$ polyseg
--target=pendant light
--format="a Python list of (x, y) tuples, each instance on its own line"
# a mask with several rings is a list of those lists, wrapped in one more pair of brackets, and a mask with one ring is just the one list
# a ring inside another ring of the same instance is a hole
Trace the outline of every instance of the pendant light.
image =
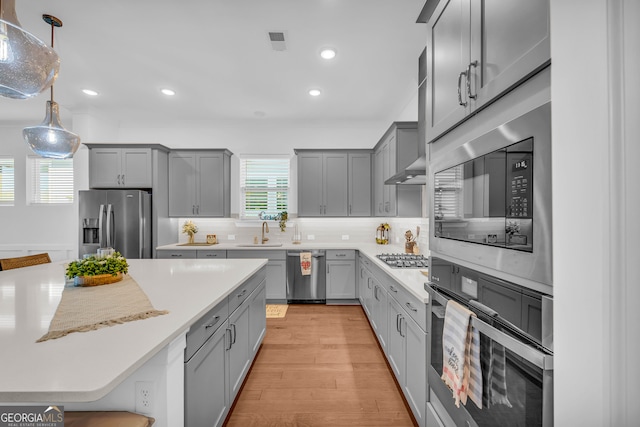
[(30, 33), (21, 28), (15, 10), (15, 0), (0, 0), (0, 96), (16, 99), (27, 99), (37, 95), (51, 86), (58, 75), (60, 61), (56, 52)]
[[(67, 130), (61, 125), (59, 115), (59, 105), (54, 101), (53, 94), (53, 85), (50, 86), (51, 98), (47, 103), (45, 119), (40, 125), (29, 127), (23, 129), (23, 136), (28, 144), (35, 153), (43, 157), (50, 158), (71, 158), (80, 145), (80, 136)], [(53, 49), (54, 39), (54, 27), (62, 27), (62, 21), (55, 17), (44, 13), (43, 20), (51, 25), (51, 46)]]

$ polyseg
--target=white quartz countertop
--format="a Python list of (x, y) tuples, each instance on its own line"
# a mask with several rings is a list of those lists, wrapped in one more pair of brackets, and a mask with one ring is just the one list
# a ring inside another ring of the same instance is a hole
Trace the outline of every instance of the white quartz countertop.
[(65, 263), (60, 262), (0, 272), (0, 402), (85, 402), (97, 400), (105, 395), (178, 336), (185, 333), (192, 324), (267, 263), (267, 259), (203, 259), (155, 260), (129, 260), (129, 273), (145, 292), (156, 310), (168, 310), (169, 314), (81, 333), (72, 333), (62, 338), (36, 343), (37, 339), (46, 333), (62, 295), (65, 284), (64, 273)]
[(428, 278), (421, 271), (427, 271), (427, 268), (421, 269), (410, 269), (392, 268), (377, 258), (376, 255), (386, 253), (404, 253), (404, 245), (380, 245), (373, 243), (361, 243), (348, 241), (334, 242), (326, 242), (318, 243), (306, 241), (300, 244), (285, 243), (281, 246), (269, 246), (257, 245), (248, 247), (232, 243), (224, 243), (207, 246), (186, 246), (179, 244), (175, 244), (160, 246), (155, 249), (160, 250), (183, 250), (188, 251), (197, 250), (201, 251), (210, 250), (300, 250), (323, 249), (350, 249), (357, 250), (369, 258), (372, 262), (380, 267), (390, 276), (395, 279), (402, 285), (415, 297), (424, 303), (429, 303), (428, 294), (423, 287)]

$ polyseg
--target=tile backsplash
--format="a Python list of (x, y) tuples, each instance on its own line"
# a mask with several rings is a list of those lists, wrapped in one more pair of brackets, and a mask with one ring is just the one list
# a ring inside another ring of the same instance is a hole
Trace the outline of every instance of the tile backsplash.
[[(375, 242), (376, 230), (379, 225), (385, 222), (390, 225), (390, 243), (397, 244), (404, 244), (405, 240), (404, 233), (410, 229), (415, 236), (418, 225), (421, 230), (417, 240), (421, 251), (425, 253), (428, 249), (428, 242), (429, 222), (428, 218), (377, 218), (295, 218), (288, 220), (286, 230), (281, 232), (277, 221), (267, 221), (269, 232), (266, 236), (271, 243), (291, 243), (296, 223), (304, 243), (314, 242), (323, 243), (353, 241), (359, 243)], [(220, 243), (252, 243), (257, 235), (260, 240), (262, 221), (242, 221), (236, 218), (215, 219), (211, 218), (180, 218), (178, 222), (179, 243), (186, 243), (187, 235), (181, 233), (182, 224), (187, 220), (191, 220), (198, 226), (199, 230), (195, 237), (196, 242), (205, 241), (207, 234), (216, 234)]]

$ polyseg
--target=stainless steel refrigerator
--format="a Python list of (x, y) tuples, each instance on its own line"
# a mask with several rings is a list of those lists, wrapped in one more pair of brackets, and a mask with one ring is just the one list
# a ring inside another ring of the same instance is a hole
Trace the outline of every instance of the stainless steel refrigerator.
[(105, 247), (112, 247), (126, 258), (136, 259), (143, 258), (151, 258), (152, 250), (151, 246), (152, 238), (151, 228), (152, 224), (151, 215), (151, 193), (140, 190), (84, 190), (79, 192), (79, 256), (96, 253), (98, 248)]

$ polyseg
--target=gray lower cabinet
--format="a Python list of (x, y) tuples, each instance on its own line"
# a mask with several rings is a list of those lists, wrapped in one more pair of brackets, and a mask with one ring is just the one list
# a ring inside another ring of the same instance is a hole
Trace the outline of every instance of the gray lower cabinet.
[(176, 217), (230, 217), (230, 157), (232, 153), (227, 150), (180, 150), (169, 153), (169, 216)]
[(370, 269), (370, 263), (369, 259), (362, 255), (359, 255), (359, 265), (358, 288), (358, 297), (367, 317), (371, 318), (372, 314), (371, 310), (372, 300), (372, 283)]
[(385, 353), (387, 352), (388, 331), (387, 324), (387, 297), (388, 299), (387, 290), (375, 276), (372, 276), (372, 314), (371, 321), (380, 345)]
[(221, 303), (192, 325), (187, 335), (187, 346), (185, 350), (185, 426), (222, 426), (232, 404), (236, 397), (252, 363), (266, 332), (266, 314), (265, 287), (266, 269), (262, 269), (235, 290)]
[(268, 259), (266, 274), (266, 299), (270, 301), (277, 301), (286, 300), (286, 251), (280, 250), (260, 249), (262, 250), (226, 250), (227, 258), (239, 258), (243, 259), (252, 258), (264, 258)]
[(185, 426), (222, 426), (230, 407), (230, 397), (228, 383), (228, 354), (227, 347), (228, 323), (225, 319), (224, 327), (220, 327), (185, 365)]
[(355, 250), (326, 250), (326, 296), (327, 300), (356, 299), (356, 271)]

